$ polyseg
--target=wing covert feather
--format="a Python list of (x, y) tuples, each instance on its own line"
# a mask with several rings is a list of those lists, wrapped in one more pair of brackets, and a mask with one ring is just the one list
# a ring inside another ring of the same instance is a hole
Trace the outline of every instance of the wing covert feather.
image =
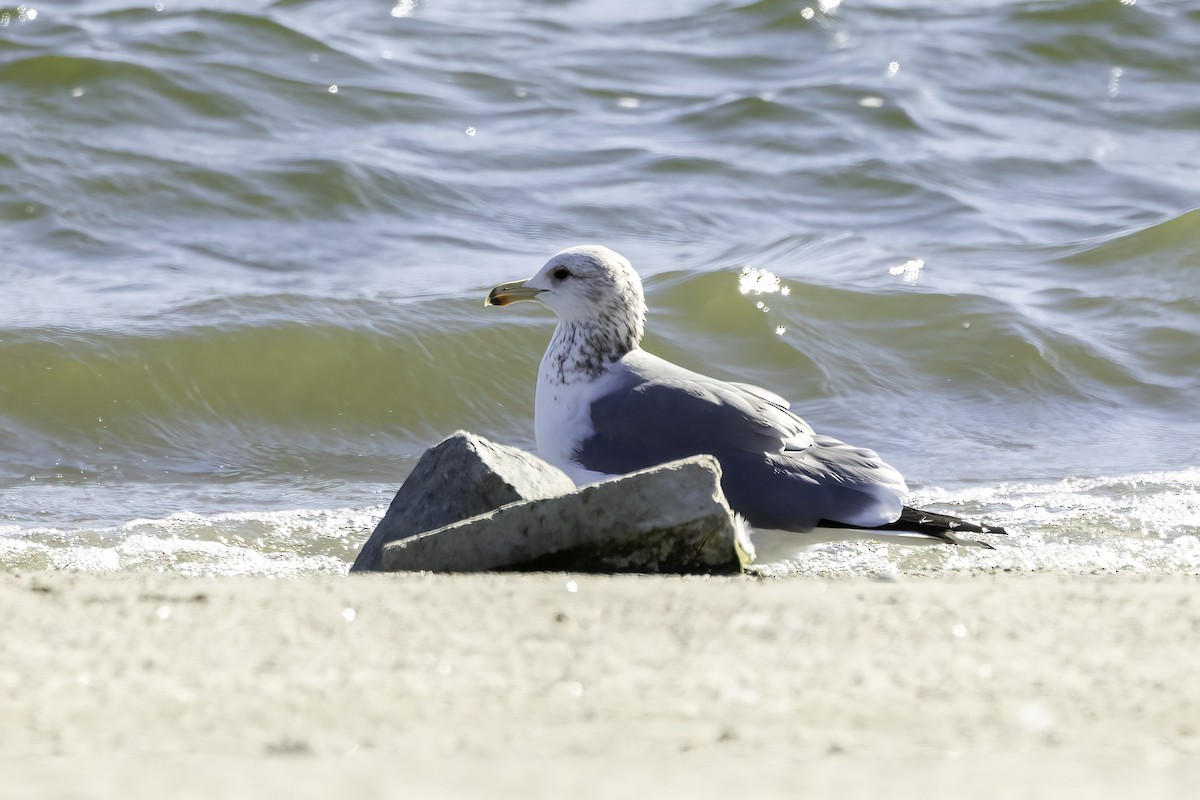
[(591, 407), (592, 434), (579, 445), (575, 460), (589, 471), (620, 474), (703, 453), (714, 455), (722, 465), (722, 485), (732, 507), (756, 526), (807, 531), (823, 518), (858, 525), (883, 525), (900, 515), (902, 493), (907, 492), (901, 476), (872, 451), (852, 447), (832, 437), (817, 435), (804, 421), (779, 404), (777, 395), (711, 379), (675, 367), (673, 372), (648, 379), (636, 374), (628, 384), (594, 401)]

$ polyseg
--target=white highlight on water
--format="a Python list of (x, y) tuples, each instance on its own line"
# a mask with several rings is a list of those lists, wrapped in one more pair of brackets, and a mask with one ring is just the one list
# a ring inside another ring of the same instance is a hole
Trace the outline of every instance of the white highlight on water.
[(1107, 96), (1110, 100), (1116, 98), (1120, 91), (1120, 80), (1123, 75), (1123, 68), (1115, 66), (1111, 69), (1107, 89)]
[(767, 270), (754, 268), (749, 265), (743, 265), (739, 273), (738, 290), (743, 295), (751, 293), (758, 295), (776, 293), (787, 295), (791, 290), (783, 286), (779, 277)]
[[(829, 15), (833, 13), (841, 4), (842, 0), (820, 0), (817, 4), (817, 8), (822, 14)], [(800, 12), (801, 17), (806, 20), (811, 20), (816, 16), (816, 11), (811, 7), (804, 7)]]
[(914, 284), (918, 281), (922, 270), (925, 265), (924, 261), (920, 259), (911, 259), (900, 265), (889, 268), (889, 274), (899, 276), (907, 283)]

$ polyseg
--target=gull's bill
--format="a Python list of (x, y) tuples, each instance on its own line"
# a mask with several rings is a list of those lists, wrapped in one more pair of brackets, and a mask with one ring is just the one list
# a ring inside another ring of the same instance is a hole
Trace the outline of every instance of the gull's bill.
[(533, 300), (542, 290), (527, 287), (525, 281), (513, 281), (498, 285), (491, 290), (485, 300), (484, 306), (503, 306), (524, 300)]

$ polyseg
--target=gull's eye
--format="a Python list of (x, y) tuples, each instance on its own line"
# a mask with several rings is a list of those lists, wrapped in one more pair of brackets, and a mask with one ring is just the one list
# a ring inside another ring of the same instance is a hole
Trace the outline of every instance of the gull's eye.
[(564, 280), (573, 274), (565, 267), (560, 267), (553, 271), (552, 276), (556, 280)]

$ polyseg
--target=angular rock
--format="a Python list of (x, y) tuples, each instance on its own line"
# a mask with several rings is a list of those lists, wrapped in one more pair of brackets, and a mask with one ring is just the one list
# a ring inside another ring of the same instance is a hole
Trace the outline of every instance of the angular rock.
[(495, 443), (465, 431), (459, 431), (424, 453), (395, 496), (387, 512), (361, 550), (350, 570), (354, 572), (379, 570), (382, 547), (387, 543), (479, 515), (513, 502), (551, 497), (575, 491), (575, 484), (564, 472), (527, 452)]
[(511, 504), (482, 515), (384, 546), (382, 564), (384, 570), (465, 572), (495, 570), (556, 570), (590, 572), (696, 573), (739, 573), (754, 556), (742, 526), (736, 524), (721, 490), (719, 464), (710, 456), (698, 456), (597, 483), (559, 497)]

